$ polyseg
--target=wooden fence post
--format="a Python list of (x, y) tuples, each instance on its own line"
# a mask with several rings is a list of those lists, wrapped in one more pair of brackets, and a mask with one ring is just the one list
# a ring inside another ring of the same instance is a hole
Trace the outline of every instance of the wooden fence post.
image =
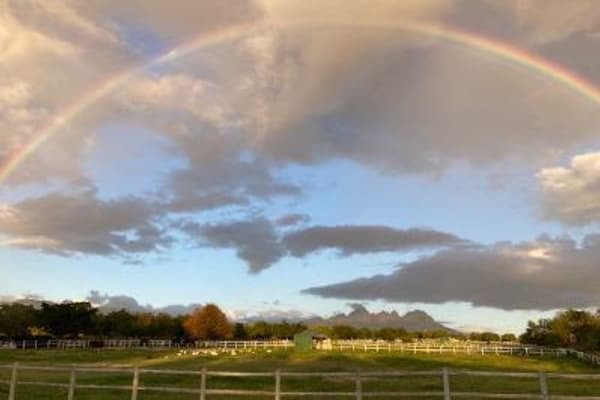
[(206, 393), (207, 373), (207, 369), (204, 367), (201, 372), (201, 379), (200, 396), (200, 400), (206, 400)]
[(451, 396), (450, 387), (449, 377), (448, 368), (444, 367), (442, 371), (443, 384), (444, 396), (444, 400), (451, 400)]
[(280, 400), (281, 396), (280, 397), (281, 387), (281, 378), (280, 371), (278, 368), (275, 372), (275, 400)]
[(139, 377), (139, 368), (135, 367), (133, 376), (131, 400), (137, 400), (138, 398)]
[(360, 371), (358, 370), (355, 375), (356, 393), (356, 400), (362, 400), (362, 384), (361, 380)]
[(15, 400), (16, 398), (16, 393), (18, 368), (18, 364), (16, 361), (13, 365), (10, 383), (9, 391), (8, 400)]
[(70, 375), (70, 379), (68, 391), (68, 400), (74, 400), (75, 389), (76, 379), (76, 369), (73, 365), (71, 371)]
[(542, 371), (539, 374), (540, 387), (541, 399), (544, 400), (549, 400), (549, 394), (548, 390), (546, 373)]

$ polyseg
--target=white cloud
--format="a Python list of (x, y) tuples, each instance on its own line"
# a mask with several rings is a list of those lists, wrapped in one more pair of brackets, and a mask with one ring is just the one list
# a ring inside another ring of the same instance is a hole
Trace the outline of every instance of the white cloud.
[(537, 175), (542, 190), (542, 204), (544, 216), (549, 219), (554, 219), (566, 224), (583, 225), (600, 222), (600, 152), (577, 155), (573, 157), (568, 167), (543, 168)]

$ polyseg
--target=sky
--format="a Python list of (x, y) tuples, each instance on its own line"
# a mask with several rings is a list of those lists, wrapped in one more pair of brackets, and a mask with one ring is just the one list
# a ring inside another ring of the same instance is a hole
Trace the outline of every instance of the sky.
[(261, 317), (293, 319), (348, 311), (351, 303), (362, 303), (372, 311), (421, 309), (455, 329), (522, 333), (528, 320), (546, 317), (568, 307), (595, 309), (600, 303), (600, 11), (595, 0), (331, 0), (324, 1), (268, 0), (174, 0), (86, 1), (0, 0), (0, 299), (9, 300), (30, 296), (57, 301), (67, 299), (150, 309), (217, 303), (233, 318)]

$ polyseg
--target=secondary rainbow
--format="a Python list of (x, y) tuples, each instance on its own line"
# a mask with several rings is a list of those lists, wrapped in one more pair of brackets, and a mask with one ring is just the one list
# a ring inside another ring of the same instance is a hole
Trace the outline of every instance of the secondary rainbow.
[[(0, 184), (4, 182), (25, 160), (39, 149), (47, 140), (60, 131), (61, 127), (73, 120), (77, 116), (112, 92), (136, 74), (149, 68), (172, 61), (208, 47), (240, 38), (262, 29), (275, 27), (280, 29), (303, 28), (318, 25), (328, 26), (327, 22), (316, 24), (295, 24), (282, 26), (266, 25), (261, 22), (250, 22), (202, 34), (183, 44), (145, 63), (131, 67), (103, 82), (88, 92), (75, 102), (64, 108), (39, 129), (39, 133), (32, 140), (17, 151), (0, 167)], [(336, 23), (331, 25), (346, 27), (372, 27), (403, 31), (430, 37), (487, 53), (524, 67), (551, 80), (555, 81), (584, 97), (595, 104), (600, 105), (600, 89), (577, 74), (547, 60), (506, 43), (466, 31), (444, 26), (416, 23), (405, 24), (348, 22), (349, 23)]]

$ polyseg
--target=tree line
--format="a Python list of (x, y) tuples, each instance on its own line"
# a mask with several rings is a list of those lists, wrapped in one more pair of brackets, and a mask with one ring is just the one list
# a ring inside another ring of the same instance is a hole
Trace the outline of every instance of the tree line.
[[(183, 316), (174, 316), (164, 313), (133, 313), (125, 310), (121, 310), (104, 313), (88, 302), (70, 302), (68, 303), (42, 303), (36, 307), (19, 303), (7, 304), (0, 304), (0, 339), (30, 339), (123, 338), (144, 338), (169, 339), (181, 341), (198, 340), (217, 340), (226, 339), (251, 340), (291, 339), (294, 335), (307, 329), (305, 324), (288, 322), (272, 323), (261, 321), (250, 323), (231, 323), (217, 305), (209, 304), (196, 310), (192, 314)], [(414, 339), (435, 339), (453, 337), (465, 339), (464, 335), (442, 330), (433, 331), (411, 332), (401, 328), (368, 329), (342, 325), (328, 327), (315, 327), (315, 331), (333, 339), (373, 339), (410, 341)], [(511, 338), (501, 337), (491, 332), (471, 334), (471, 339), (488, 341), (499, 340), (515, 340)]]
[(542, 346), (557, 347), (565, 347), (574, 348), (583, 351), (600, 351), (600, 309), (594, 312), (583, 310), (570, 309), (558, 313), (552, 318), (535, 321), (529, 321), (526, 331), (521, 335), (520, 340), (524, 343), (534, 344)]
[(488, 342), (495, 341), (517, 341), (515, 334), (506, 334), (500, 335), (493, 332), (473, 332), (469, 334), (444, 330), (408, 331), (402, 328), (382, 328), (378, 329), (358, 328), (346, 325), (336, 325), (329, 327), (317, 327), (313, 330), (333, 339), (349, 340), (352, 339), (376, 339), (390, 341), (398, 340), (409, 341), (428, 339), (447, 339), (452, 338), (460, 340), (484, 341)]
[[(272, 323), (261, 321), (250, 323), (231, 323), (217, 305), (209, 304), (188, 315), (174, 316), (164, 313), (134, 313), (124, 310), (103, 313), (89, 302), (45, 303), (36, 306), (17, 303), (0, 304), (0, 339), (37, 339), (54, 338), (58, 339), (97, 338), (146, 338), (167, 339), (183, 341), (232, 339), (247, 340), (291, 339), (294, 335), (307, 329), (305, 324), (288, 322)], [(570, 347), (585, 351), (600, 351), (600, 311), (573, 310), (558, 312), (553, 318), (529, 321), (526, 331), (517, 339), (522, 343), (553, 347)], [(332, 339), (371, 339), (411, 341), (415, 339), (441, 339), (450, 337), (480, 341), (516, 341), (517, 337), (512, 334), (499, 335), (493, 332), (476, 332), (467, 334), (442, 330), (434, 331), (410, 332), (400, 328), (368, 329), (342, 325), (328, 327), (316, 327), (312, 329)]]
[(170, 339), (180, 341), (234, 339), (242, 340), (287, 339), (291, 338), (297, 333), (308, 329), (305, 325), (298, 323), (269, 323), (262, 321), (244, 324), (240, 323), (232, 324), (216, 305), (210, 304), (196, 310), (189, 315), (175, 316), (164, 313), (133, 313), (123, 309), (102, 314), (99, 309), (88, 302), (50, 303), (45, 302), (38, 306), (15, 303), (11, 304), (0, 304), (0, 340), (45, 339), (114, 338), (145, 338)]

